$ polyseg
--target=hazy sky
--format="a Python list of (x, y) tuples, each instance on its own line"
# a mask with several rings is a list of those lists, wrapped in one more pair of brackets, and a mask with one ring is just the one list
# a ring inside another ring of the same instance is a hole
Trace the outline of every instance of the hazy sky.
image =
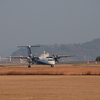
[(100, 38), (100, 0), (0, 0), (0, 52), (2, 56), (5, 50), (6, 55), (8, 53), (12, 53), (14, 49), (15, 50), (18, 45), (26, 45), (45, 44), (64, 44), (83, 43), (88, 41), (92, 41), (93, 39)]

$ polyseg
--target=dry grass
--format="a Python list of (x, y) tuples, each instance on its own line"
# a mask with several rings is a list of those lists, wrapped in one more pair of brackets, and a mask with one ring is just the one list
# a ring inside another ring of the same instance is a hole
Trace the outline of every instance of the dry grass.
[[(45, 65), (32, 65), (32, 68), (27, 68), (27, 65), (25, 64), (3, 64), (5, 65), (1, 64), (0, 66), (4, 66), (6, 67), (1, 67), (0, 70), (0, 75), (100, 75), (100, 67), (99, 67), (95, 65), (95, 66), (97, 67), (93, 67), (94, 65), (89, 65), (86, 67), (86, 65), (82, 64), (81, 65), (79, 64), (80, 65), (75, 64), (77, 65), (73, 64), (75, 65), (71, 64), (66, 64), (56, 65), (56, 66), (55, 68), (51, 68), (47, 66), (49, 65), (43, 66)], [(93, 66), (91, 67), (89, 66)]]
[(27, 68), (27, 65), (25, 64), (0, 64), (0, 100), (100, 100), (100, 70), (99, 65), (95, 65), (77, 64), (70, 64), (56, 65), (55, 68), (50, 68), (49, 66), (37, 65), (32, 65), (32, 68)]
[(50, 76), (46, 75), (42, 75), (36, 76), (38, 75), (32, 76), (34, 75), (27, 76), (29, 75), (22, 76), (24, 75), (18, 76), (13, 75), (11, 76), (0, 76), (0, 100), (100, 100), (100, 76), (77, 76), (59, 75), (60, 76), (54, 75)]

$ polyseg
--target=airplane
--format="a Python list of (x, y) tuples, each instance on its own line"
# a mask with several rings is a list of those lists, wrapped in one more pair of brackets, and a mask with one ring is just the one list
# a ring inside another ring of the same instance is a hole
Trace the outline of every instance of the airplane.
[(52, 67), (54, 67), (55, 63), (58, 62), (59, 63), (58, 59), (65, 57), (72, 57), (74, 56), (64, 55), (55, 55), (57, 56), (53, 55), (51, 56), (53, 57), (35, 57), (33, 53), (32, 55), (31, 48), (32, 47), (41, 47), (39, 46), (35, 46), (37, 45), (33, 46), (17, 46), (20, 47), (26, 47), (28, 51), (28, 57), (18, 56), (9, 56), (12, 58), (18, 58), (23, 59), (27, 59), (28, 64), (28, 68), (31, 68), (31, 64), (36, 64), (49, 65)]

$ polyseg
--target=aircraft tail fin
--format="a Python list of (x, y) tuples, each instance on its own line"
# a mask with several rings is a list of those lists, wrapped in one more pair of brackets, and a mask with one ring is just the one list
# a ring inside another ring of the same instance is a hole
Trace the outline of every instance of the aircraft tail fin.
[(28, 52), (28, 56), (32, 58), (33, 56), (32, 52), (31, 51), (31, 47), (41, 47), (37, 45), (33, 46), (17, 46), (20, 47), (26, 47)]

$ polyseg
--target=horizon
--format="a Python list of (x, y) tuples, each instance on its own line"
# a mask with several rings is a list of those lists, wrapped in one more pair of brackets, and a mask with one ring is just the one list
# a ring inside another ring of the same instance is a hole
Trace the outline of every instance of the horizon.
[[(0, 57), (8, 57), (8, 56), (11, 56), (14, 52), (21, 48), (18, 48), (17, 46), (15, 48), (9, 48), (5, 50), (4, 52), (2, 52), (3, 53), (3, 56), (0, 55)], [(100, 38), (93, 39), (92, 41), (87, 41), (83, 43), (72, 43), (72, 44), (35, 44), (35, 45), (40, 45), (41, 46), (43, 45), (43, 46), (54, 46), (54, 45), (76, 45), (76, 44), (79, 44), (81, 45), (86, 43), (91, 42), (98, 39), (100, 40)], [(5, 52), (10, 51), (10, 53), (8, 52), (8, 54), (5, 54)], [(27, 45), (28, 47), (29, 45)], [(10, 50), (12, 50), (11, 52)], [(9, 49), (9, 50), (8, 50)]]

